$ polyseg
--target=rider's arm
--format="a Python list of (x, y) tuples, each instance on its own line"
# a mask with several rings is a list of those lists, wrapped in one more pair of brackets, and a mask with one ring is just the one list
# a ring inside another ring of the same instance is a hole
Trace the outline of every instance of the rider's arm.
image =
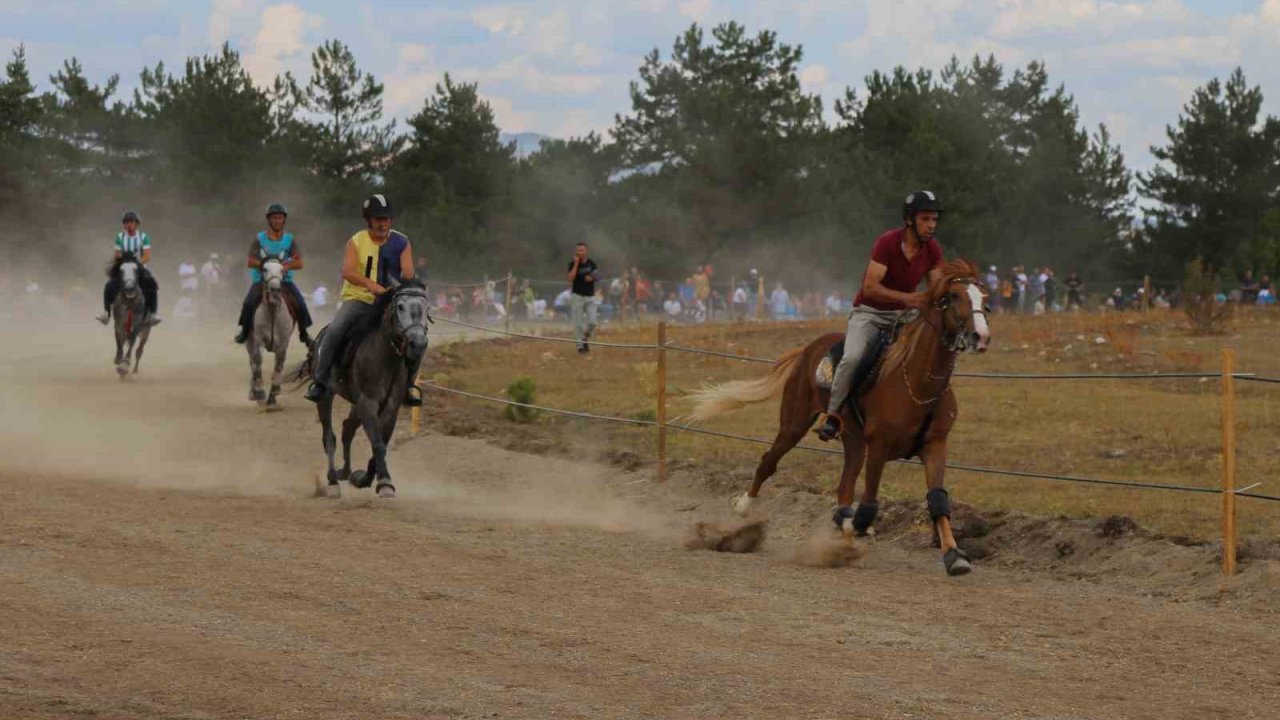
[(291, 246), (291, 256), (285, 264), (285, 270), (299, 270), (303, 269), (304, 265), (299, 243), (295, 239)]
[(256, 240), (251, 241), (247, 256), (247, 260), (246, 267), (251, 268), (260, 268), (262, 263), (259, 254), (261, 250), (260, 243)]
[(149, 264), (151, 252), (150, 247), (143, 247), (141, 255), (141, 260), (144, 265)]
[(373, 279), (366, 277), (362, 272), (359, 266), (359, 259), (354, 242), (348, 241), (345, 250), (341, 273), (343, 279), (359, 287), (363, 287), (377, 293), (382, 290), (381, 286)]
[[(884, 287), (882, 282), (888, 270), (888, 266), (870, 259), (864, 279), (862, 293), (864, 298), (881, 302), (893, 302), (900, 303), (908, 307), (922, 307), (924, 303), (924, 293), (904, 293)], [(931, 280), (933, 273), (938, 270), (930, 271)]]
[(411, 245), (406, 242), (405, 247), (401, 254), (399, 259), (401, 271), (401, 277), (404, 279), (413, 279), (415, 276), (415, 271), (412, 254)]

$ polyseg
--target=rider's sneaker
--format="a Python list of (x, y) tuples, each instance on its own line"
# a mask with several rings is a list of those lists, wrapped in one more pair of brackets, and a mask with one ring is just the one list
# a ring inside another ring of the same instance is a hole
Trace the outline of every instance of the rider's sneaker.
[(147, 320), (147, 325), (154, 326), (159, 324), (163, 321), (158, 314), (151, 314)]
[(245, 344), (249, 336), (249, 332), (248, 328), (244, 328), (242, 327), (240, 331), (233, 339), (235, 343), (240, 344)]
[(304, 396), (307, 400), (318, 403), (324, 400), (328, 396), (328, 391), (326, 387), (317, 381), (313, 381), (308, 388)]
[(423, 401), (420, 389), (414, 385), (410, 385), (406, 390), (406, 394), (403, 403), (403, 405), (411, 407), (420, 407), (423, 405)]
[(843, 429), (841, 420), (838, 415), (828, 414), (823, 424), (817, 431), (819, 439), (825, 442), (833, 439), (839, 436)]
[(108, 324), (110, 317), (109, 311), (104, 311), (95, 316), (95, 319), (99, 322), (104, 325)]

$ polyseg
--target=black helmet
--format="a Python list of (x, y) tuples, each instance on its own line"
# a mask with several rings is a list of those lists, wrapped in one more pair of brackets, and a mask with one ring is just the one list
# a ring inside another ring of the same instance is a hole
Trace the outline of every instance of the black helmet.
[(383, 217), (388, 218), (395, 217), (391, 205), (384, 195), (380, 194), (374, 194), (367, 197), (362, 204), (362, 217), (367, 220), (374, 217)]
[(140, 218), (137, 212), (131, 210), (124, 213), (121, 222), (125, 222), (132, 221), (140, 223)]
[(273, 214), (281, 214), (287, 217), (288, 213), (286, 206), (284, 204), (276, 202), (269, 205), (266, 210), (266, 216), (269, 216)]
[(922, 190), (912, 192), (905, 197), (903, 208), (903, 221), (910, 221), (918, 213), (924, 211), (931, 211), (942, 213), (944, 209), (942, 202), (933, 191)]

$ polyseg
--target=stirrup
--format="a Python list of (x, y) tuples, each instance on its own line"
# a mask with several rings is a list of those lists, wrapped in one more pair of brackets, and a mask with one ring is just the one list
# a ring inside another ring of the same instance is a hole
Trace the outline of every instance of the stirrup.
[(420, 407), (424, 404), (420, 388), (415, 385), (411, 384), (406, 389), (405, 398), (402, 404), (411, 407)]
[(329, 391), (327, 387), (322, 384), (318, 381), (313, 380), (305, 394), (305, 399), (317, 403), (323, 401), (327, 396)]
[[(844, 424), (843, 419), (839, 414), (824, 413), (823, 423), (820, 427), (814, 430), (821, 440), (825, 442), (833, 439), (843, 434), (844, 430)], [(834, 429), (828, 426), (834, 421)]]

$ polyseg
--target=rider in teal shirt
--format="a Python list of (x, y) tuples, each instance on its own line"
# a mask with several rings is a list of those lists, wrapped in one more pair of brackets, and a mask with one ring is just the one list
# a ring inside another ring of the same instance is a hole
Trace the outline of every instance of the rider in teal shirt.
[(267, 209), (268, 230), (259, 232), (250, 245), (247, 262), (253, 282), (243, 304), (239, 320), (241, 331), (235, 338), (235, 343), (246, 343), (252, 328), (254, 314), (262, 296), (263, 288), (261, 266), (263, 260), (271, 257), (282, 258), (286, 271), (281, 285), (291, 296), (298, 313), (299, 335), (301, 341), (309, 347), (314, 343), (306, 330), (313, 324), (304, 297), (293, 281), (294, 270), (302, 270), (303, 262), (299, 245), (292, 235), (284, 231), (288, 210), (280, 203), (272, 203)]

